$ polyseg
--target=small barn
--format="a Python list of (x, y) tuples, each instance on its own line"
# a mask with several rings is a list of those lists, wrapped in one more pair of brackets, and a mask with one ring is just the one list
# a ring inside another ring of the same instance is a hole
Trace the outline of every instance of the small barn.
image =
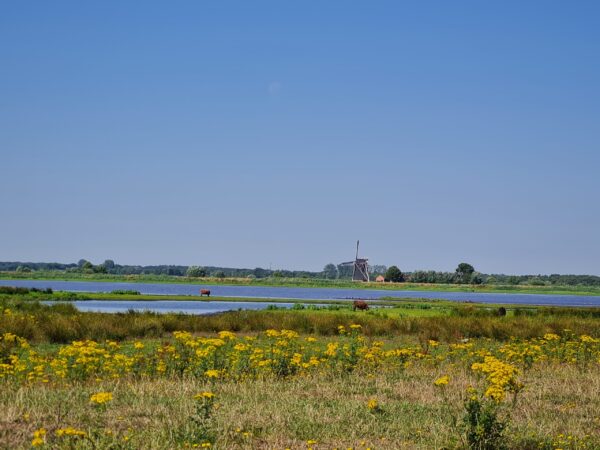
[(380, 275), (376, 277), (375, 281), (378, 282), (385, 282), (385, 278), (381, 275)]

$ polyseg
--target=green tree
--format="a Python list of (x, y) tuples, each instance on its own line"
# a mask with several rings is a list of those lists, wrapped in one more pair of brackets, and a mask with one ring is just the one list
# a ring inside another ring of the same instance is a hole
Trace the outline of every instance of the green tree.
[(338, 276), (338, 272), (337, 268), (334, 264), (330, 263), (325, 266), (323, 270), (323, 274), (326, 279), (336, 279)]
[(469, 283), (472, 275), (475, 271), (474, 267), (472, 265), (463, 262), (459, 264), (456, 270), (456, 273), (458, 278), (458, 282), (461, 283)]
[(339, 264), (337, 265), (338, 273), (338, 278), (343, 279), (350, 279), (352, 276), (353, 270), (353, 266), (351, 265), (347, 265)]
[(515, 276), (509, 276), (506, 281), (508, 284), (513, 285), (517, 285), (521, 282), (520, 281), (519, 277)]
[(374, 266), (370, 266), (370, 272), (374, 275), (384, 275), (386, 272), (387, 271), (387, 267), (384, 265), (372, 265)]
[(268, 276), (268, 273), (266, 269), (260, 268), (258, 267), (253, 270), (253, 275), (257, 278), (264, 278)]
[(471, 284), (475, 285), (479, 285), (484, 283), (484, 279), (482, 274), (478, 272), (475, 271), (471, 276), (470, 281)]
[(206, 272), (204, 268), (197, 266), (189, 266), (186, 271), (186, 276), (189, 277), (204, 277), (206, 276)]
[(390, 266), (387, 270), (385, 274), (385, 280), (391, 282), (402, 282), (405, 280), (404, 275), (397, 266)]
[(99, 264), (101, 265), (93, 266), (93, 269), (92, 269), (94, 273), (107, 273), (107, 270), (105, 265), (103, 264)]

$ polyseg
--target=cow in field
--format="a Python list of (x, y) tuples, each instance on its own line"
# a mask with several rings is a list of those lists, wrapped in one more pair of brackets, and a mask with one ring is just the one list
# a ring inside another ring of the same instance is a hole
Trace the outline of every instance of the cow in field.
[(353, 303), (353, 311), (356, 311), (357, 309), (362, 310), (368, 310), (369, 308), (369, 306), (366, 301), (362, 300), (355, 300)]
[(200, 292), (200, 296), (207, 295), (205, 296), (210, 297), (211, 291), (207, 289), (201, 289)]

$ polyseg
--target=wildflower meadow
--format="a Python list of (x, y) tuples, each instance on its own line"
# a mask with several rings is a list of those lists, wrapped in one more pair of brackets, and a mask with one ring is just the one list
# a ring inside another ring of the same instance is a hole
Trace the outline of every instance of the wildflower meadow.
[(65, 344), (34, 344), (12, 332), (0, 335), (0, 441), (5, 448), (75, 449), (202, 448), (344, 449), (423, 448), (462, 448), (585, 449), (600, 448), (600, 340), (589, 335), (577, 335), (567, 330), (530, 339), (513, 338), (503, 342), (486, 338), (446, 342), (402, 336), (378, 338), (364, 336), (361, 324), (340, 325), (335, 336), (321, 336), (282, 329), (237, 334), (226, 330), (213, 334), (193, 334), (183, 330), (161, 339), (106, 341), (80, 340)]

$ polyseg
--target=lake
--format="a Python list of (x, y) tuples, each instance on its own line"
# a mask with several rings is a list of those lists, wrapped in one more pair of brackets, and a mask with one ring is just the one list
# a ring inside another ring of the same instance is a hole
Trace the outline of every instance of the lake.
[[(147, 301), (143, 300), (136, 301), (118, 300), (87, 300), (85, 301), (79, 301), (67, 302), (74, 305), (79, 311), (86, 312), (94, 312), (113, 313), (126, 312), (130, 310), (139, 311), (149, 311), (159, 313), (180, 313), (202, 315), (236, 310), (240, 309), (247, 310), (261, 310), (273, 305), (284, 308), (291, 308), (293, 303), (246, 302), (212, 301), (208, 302), (193, 300), (188, 301), (170, 300)], [(53, 304), (57, 302), (49, 301), (44, 304)]]
[(0, 285), (7, 286), (34, 287), (43, 289), (48, 287), (57, 290), (79, 292), (110, 292), (114, 290), (135, 290), (143, 294), (168, 295), (198, 295), (200, 288), (209, 288), (213, 296), (224, 297), (234, 297), (313, 300), (332, 300), (360, 298), (367, 299), (379, 299), (383, 297), (420, 298), (429, 299), (441, 299), (453, 301), (526, 305), (565, 306), (581, 307), (586, 306), (593, 306), (600, 307), (600, 296), (553, 295), (545, 294), (488, 293), (391, 290), (325, 288), (270, 287), (266, 286), (236, 286), (197, 284), (190, 284), (102, 282), (46, 280), (0, 280)]

